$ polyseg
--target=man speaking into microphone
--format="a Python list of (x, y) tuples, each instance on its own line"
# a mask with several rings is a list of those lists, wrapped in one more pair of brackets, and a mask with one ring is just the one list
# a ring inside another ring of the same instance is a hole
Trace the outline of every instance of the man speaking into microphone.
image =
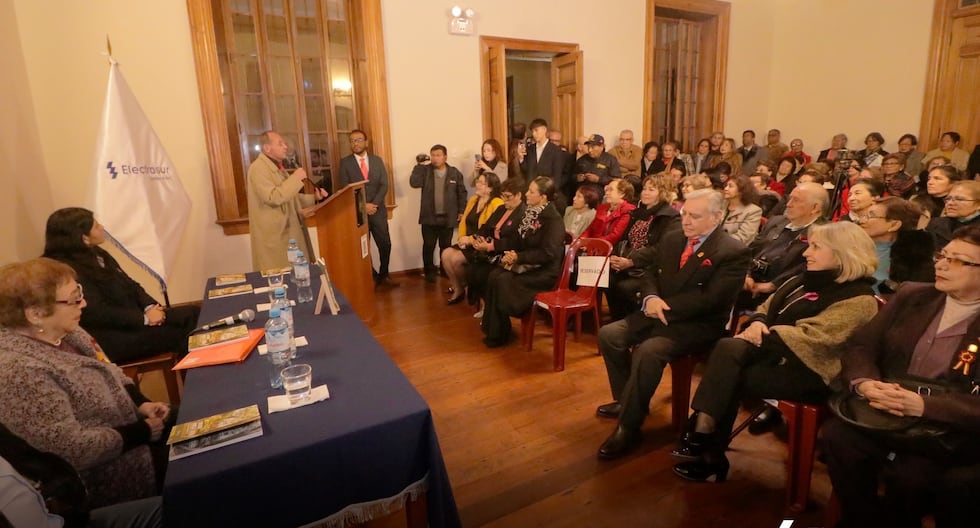
[(304, 168), (297, 168), (292, 174), (288, 174), (283, 166), (289, 150), (281, 135), (273, 131), (267, 131), (260, 136), (262, 152), (249, 167), (247, 177), (248, 214), (253, 268), (259, 270), (288, 267), (287, 250), (289, 239), (295, 239), (300, 248), (312, 261), (314, 252), (306, 245), (303, 233), (304, 227), (299, 220), (298, 214), (303, 208), (312, 206), (316, 199), (326, 198), (327, 192), (317, 186), (315, 195), (300, 194), (308, 175)]

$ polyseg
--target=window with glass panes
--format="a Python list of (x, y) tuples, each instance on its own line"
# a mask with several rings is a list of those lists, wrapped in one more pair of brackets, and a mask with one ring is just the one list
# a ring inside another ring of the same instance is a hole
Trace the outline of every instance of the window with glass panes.
[(351, 32), (345, 0), (214, 0), (215, 33), (229, 136), (233, 146), (237, 145), (240, 151), (233, 161), (239, 203), (245, 202), (244, 171), (261, 152), (260, 135), (267, 130), (277, 130), (291, 148), (286, 166), (294, 163), (307, 169), (313, 182), (331, 190), (334, 164), (350, 152), (347, 137), (358, 122), (355, 101), (356, 88), (352, 68)]

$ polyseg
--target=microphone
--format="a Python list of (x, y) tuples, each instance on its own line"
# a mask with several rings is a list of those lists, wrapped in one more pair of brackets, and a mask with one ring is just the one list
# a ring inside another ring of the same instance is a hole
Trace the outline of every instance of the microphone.
[(254, 320), (255, 316), (255, 311), (251, 309), (246, 309), (237, 314), (230, 316), (202, 325), (199, 329), (200, 330), (206, 331), (217, 327), (233, 325), (240, 322), (250, 322)]

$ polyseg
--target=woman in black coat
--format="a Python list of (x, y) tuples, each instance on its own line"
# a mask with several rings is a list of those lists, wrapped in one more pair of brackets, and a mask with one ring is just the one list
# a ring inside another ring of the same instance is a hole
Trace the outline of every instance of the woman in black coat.
[(123, 271), (116, 260), (107, 252), (98, 247), (105, 239), (104, 227), (97, 223), (92, 212), (82, 208), (64, 208), (53, 212), (47, 221), (44, 256), (60, 261), (72, 267), (78, 275), (78, 283), (82, 286), (88, 306), (81, 314), (81, 326), (94, 337), (108, 357), (116, 364), (172, 351), (181, 356), (187, 352), (187, 336), (195, 328), (199, 313), (198, 306), (163, 307), (136, 282)]
[[(506, 247), (511, 247), (518, 236), (518, 228), (524, 213), (524, 184), (522, 179), (507, 179), (501, 186), (500, 196), (504, 203), (503, 207), (498, 207), (482, 226), (475, 233), (472, 243), (473, 252), (468, 255), (468, 265), (466, 269), (468, 304), (475, 305), (482, 303), (486, 296), (486, 288), (490, 273), (496, 266)], [(482, 317), (482, 307), (474, 317)]]
[(636, 266), (632, 259), (633, 253), (646, 248), (656, 248), (665, 233), (674, 229), (680, 229), (680, 214), (669, 205), (677, 198), (675, 183), (671, 177), (662, 174), (645, 177), (640, 197), (639, 206), (630, 213), (630, 222), (621, 241), (615, 246), (615, 254), (610, 259), (610, 267), (614, 270), (610, 277), (610, 282), (607, 294), (612, 320), (618, 320), (637, 309), (637, 296), (644, 282), (643, 276), (644, 270), (643, 266)]
[(565, 232), (562, 218), (550, 202), (556, 190), (552, 179), (541, 176), (531, 182), (526, 193), (526, 206), (518, 226), (516, 238), (501, 240), (502, 255), (496, 267), (490, 271), (486, 295), (486, 302), (481, 326), (485, 335), (484, 342), (490, 348), (505, 346), (511, 339), (512, 333), (510, 317), (523, 315), (530, 307), (536, 294), (554, 288), (561, 272)]

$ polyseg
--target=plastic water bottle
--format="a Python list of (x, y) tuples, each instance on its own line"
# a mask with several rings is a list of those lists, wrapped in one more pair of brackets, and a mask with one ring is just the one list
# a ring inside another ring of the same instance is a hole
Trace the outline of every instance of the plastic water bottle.
[(310, 285), (310, 272), (309, 263), (302, 251), (297, 252), (297, 258), (293, 266), (293, 274), (297, 290), (297, 303), (311, 302), (314, 299)]
[(280, 317), (286, 321), (288, 326), (289, 340), (290, 359), (296, 359), (296, 351), (294, 321), (292, 309), (284, 288), (276, 288), (274, 294), (274, 300), (271, 306), (273, 308), (278, 308), (280, 313)]
[(281, 370), (289, 365), (289, 333), (288, 324), (281, 318), (281, 314), (278, 308), (270, 308), (269, 319), (265, 326), (265, 339), (268, 350), (267, 355), (270, 363), (269, 374), (271, 388), (282, 388)]
[(291, 266), (296, 260), (297, 254), (300, 250), (296, 242), (296, 240), (291, 238), (289, 241), (287, 249), (287, 259)]

